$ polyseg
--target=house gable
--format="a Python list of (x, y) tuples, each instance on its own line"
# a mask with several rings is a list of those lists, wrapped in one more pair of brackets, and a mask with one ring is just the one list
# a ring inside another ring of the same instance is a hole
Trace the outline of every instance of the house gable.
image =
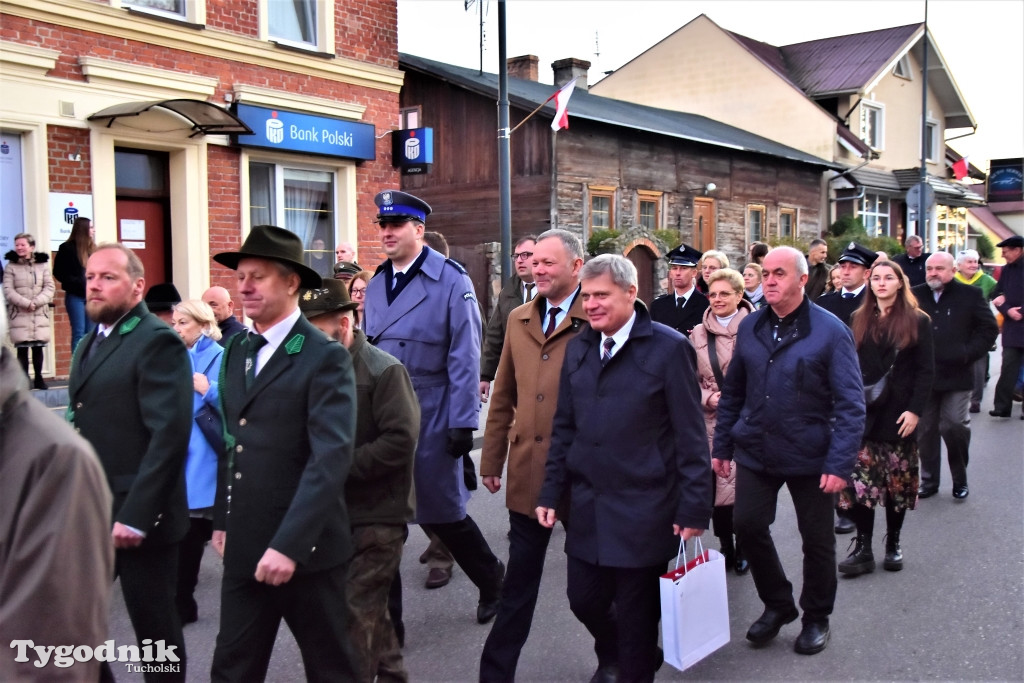
[(777, 141), (816, 156), (831, 159), (835, 157), (836, 122), (792, 83), (729, 33), (721, 28), (705, 15), (701, 15), (590, 88), (590, 93), (661, 108), (697, 113)]

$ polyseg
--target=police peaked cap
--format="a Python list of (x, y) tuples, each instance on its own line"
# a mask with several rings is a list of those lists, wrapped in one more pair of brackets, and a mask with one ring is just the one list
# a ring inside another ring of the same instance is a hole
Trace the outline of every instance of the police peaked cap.
[(397, 190), (385, 190), (375, 195), (374, 202), (379, 208), (377, 220), (383, 222), (404, 222), (410, 220), (417, 220), (423, 223), (431, 212), (431, 207), (424, 201), (413, 195)]

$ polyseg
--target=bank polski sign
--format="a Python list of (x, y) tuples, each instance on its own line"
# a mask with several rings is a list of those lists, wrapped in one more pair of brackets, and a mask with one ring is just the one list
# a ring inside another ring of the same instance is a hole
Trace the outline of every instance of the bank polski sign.
[(371, 124), (350, 121), (329, 117), (254, 106), (240, 103), (235, 106), (235, 114), (254, 131), (254, 135), (234, 136), (237, 145), (365, 160), (375, 160), (375, 127)]

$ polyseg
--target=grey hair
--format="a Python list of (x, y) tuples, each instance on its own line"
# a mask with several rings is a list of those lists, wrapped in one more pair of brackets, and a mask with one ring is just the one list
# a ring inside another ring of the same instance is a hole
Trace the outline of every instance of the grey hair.
[(580, 273), (580, 280), (583, 281), (599, 277), (605, 273), (609, 274), (613, 282), (623, 290), (628, 290), (630, 286), (636, 287), (638, 283), (638, 276), (636, 268), (632, 262), (623, 256), (614, 254), (602, 254), (585, 263), (582, 267)]
[(701, 267), (708, 258), (713, 258), (719, 261), (721, 268), (730, 268), (730, 262), (727, 256), (723, 252), (716, 250), (710, 250), (703, 253), (701, 260)]
[(923, 243), (923, 238), (916, 234), (914, 234), (907, 237), (904, 244), (914, 241)]
[(556, 238), (561, 241), (566, 251), (573, 259), (584, 259), (584, 252), (581, 240), (573, 233), (563, 229), (553, 228), (543, 232), (535, 238), (535, 242), (539, 242), (547, 238)]
[(769, 253), (780, 252), (788, 254), (792, 259), (799, 275), (809, 275), (809, 268), (806, 260), (800, 251), (790, 246), (780, 246), (771, 249)]
[(956, 258), (956, 262), (958, 265), (967, 259), (972, 259), (976, 260), (980, 262), (980, 255), (976, 250), (972, 249), (966, 249), (960, 252), (959, 252)]

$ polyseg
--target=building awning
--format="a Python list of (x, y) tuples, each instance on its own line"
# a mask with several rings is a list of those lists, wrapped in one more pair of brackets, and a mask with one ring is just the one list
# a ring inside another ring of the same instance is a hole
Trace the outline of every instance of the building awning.
[(173, 99), (161, 101), (131, 102), (109, 107), (88, 117), (89, 122), (107, 120), (107, 127), (111, 126), (116, 119), (122, 117), (137, 116), (154, 109), (163, 109), (177, 115), (190, 123), (193, 131), (189, 138), (202, 134), (253, 134), (251, 128), (233, 114), (225, 109), (209, 102), (192, 99)]
[[(972, 207), (985, 205), (985, 198), (973, 191), (967, 186), (928, 174), (927, 182), (935, 192), (937, 204), (952, 207)], [(899, 182), (902, 189), (906, 190), (920, 182), (918, 168), (894, 170), (893, 174)]]

